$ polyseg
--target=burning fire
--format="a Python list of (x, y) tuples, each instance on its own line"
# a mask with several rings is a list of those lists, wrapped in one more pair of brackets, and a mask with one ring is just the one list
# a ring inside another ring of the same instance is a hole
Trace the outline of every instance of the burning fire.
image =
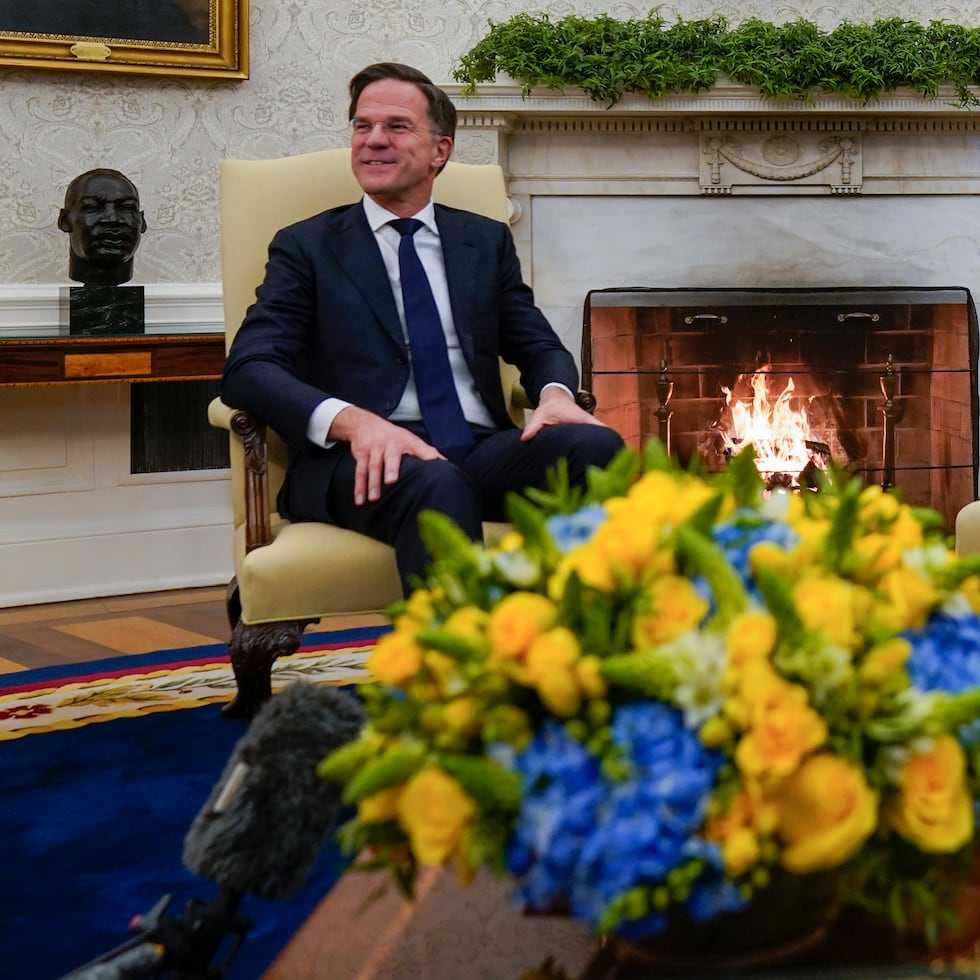
[(771, 393), (770, 365), (765, 365), (748, 378), (752, 394), (751, 399), (739, 399), (729, 387), (722, 386), (731, 418), (728, 426), (718, 425), (725, 455), (735, 455), (750, 444), (754, 446), (757, 467), (769, 486), (792, 486), (809, 485), (808, 475), (816, 468), (824, 469), (831, 453), (827, 445), (814, 437), (807, 409), (814, 396), (803, 398), (794, 395), (796, 385), (790, 376), (783, 390), (773, 397)]

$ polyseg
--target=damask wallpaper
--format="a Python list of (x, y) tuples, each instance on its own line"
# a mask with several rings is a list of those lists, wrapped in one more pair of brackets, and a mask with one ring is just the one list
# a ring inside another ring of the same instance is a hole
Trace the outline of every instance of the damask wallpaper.
[[(438, 81), (449, 82), (455, 61), (482, 36), (488, 20), (504, 20), (521, 10), (547, 11), (555, 18), (576, 12), (588, 17), (605, 11), (619, 17), (642, 17), (650, 7), (636, 3), (556, 0), (539, 4), (525, 0), (374, 0), (370, 4), (341, 0), (250, 0), (251, 78), (239, 82), (128, 76), (114, 73), (0, 70), (0, 200), (5, 201), (5, 220), (0, 228), (0, 284), (66, 282), (68, 240), (55, 224), (69, 179), (91, 167), (110, 166), (125, 172), (138, 186), (149, 226), (136, 257), (135, 282), (213, 283), (219, 280), (217, 196), (217, 166), (226, 157), (261, 158), (298, 153), (347, 144), (346, 83), (355, 70), (380, 59), (413, 63)], [(694, 19), (722, 13), (732, 24), (751, 16), (781, 22), (803, 17), (826, 29), (843, 20), (868, 21), (895, 16), (921, 21), (943, 19), (971, 26), (980, 23), (980, 6), (964, 0), (683, 0), (659, 5), (662, 16)]]

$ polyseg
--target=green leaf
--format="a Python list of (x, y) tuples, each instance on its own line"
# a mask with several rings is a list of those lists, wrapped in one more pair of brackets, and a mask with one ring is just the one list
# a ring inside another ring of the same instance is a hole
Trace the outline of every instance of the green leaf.
[(441, 754), (438, 758), (438, 764), (455, 779), (483, 813), (496, 812), (515, 814), (519, 811), (521, 802), (521, 778), (519, 774), (505, 770), (498, 765), (485, 758), (458, 754)]
[(768, 568), (762, 567), (753, 570), (753, 579), (764, 597), (767, 608), (780, 625), (781, 639), (785, 645), (794, 648), (802, 646), (806, 628), (798, 613), (792, 594), (793, 581)]
[(425, 749), (420, 745), (395, 743), (381, 757), (370, 763), (347, 783), (342, 800), (349, 805), (360, 800), (390, 787), (406, 781), (422, 767), (426, 758)]
[(756, 464), (756, 456), (754, 448), (750, 445), (734, 456), (729, 462), (725, 472), (726, 484), (735, 499), (736, 505), (740, 507), (756, 507), (761, 502), (764, 488), (764, 484)]
[(473, 542), (447, 514), (433, 510), (420, 512), (419, 519), (419, 529), (423, 543), (435, 561), (448, 560), (457, 564), (473, 564), (475, 560), (473, 553)]
[(545, 14), (520, 13), (503, 22), (489, 22), (487, 34), (461, 58), (452, 76), (464, 84), (464, 94), (474, 94), (478, 82), (490, 82), (503, 72), (519, 81), (525, 97), (538, 85), (557, 90), (576, 85), (597, 102), (610, 106), (630, 92), (654, 99), (670, 93), (700, 91), (714, 83), (720, 73), (725, 73), (738, 83), (754, 86), (766, 97), (794, 97), (812, 102), (816, 93), (832, 93), (866, 101), (905, 85), (924, 95), (937, 95), (940, 85), (952, 85), (960, 107), (980, 106), (975, 90), (980, 62), (980, 29), (934, 21), (928, 26), (894, 17), (868, 24), (845, 22), (826, 33), (804, 19), (777, 25), (752, 17), (731, 28), (722, 16), (684, 22), (679, 16), (671, 26), (654, 10), (644, 19), (617, 20), (605, 13), (591, 19), (572, 14), (554, 22)]
[(362, 737), (338, 747), (317, 765), (317, 775), (323, 779), (343, 783), (347, 782), (377, 753), (378, 743), (374, 737)]
[(837, 506), (831, 518), (831, 526), (823, 546), (823, 558), (831, 568), (841, 568), (853, 551), (853, 541), (858, 527), (859, 499), (864, 488), (862, 482), (856, 478), (844, 481), (841, 489), (836, 498)]
[(747, 608), (747, 595), (738, 574), (728, 562), (722, 550), (706, 535), (686, 524), (677, 528), (675, 533), (676, 549), (680, 571), (690, 577), (701, 575), (708, 583), (713, 594), (720, 623), (725, 624)]

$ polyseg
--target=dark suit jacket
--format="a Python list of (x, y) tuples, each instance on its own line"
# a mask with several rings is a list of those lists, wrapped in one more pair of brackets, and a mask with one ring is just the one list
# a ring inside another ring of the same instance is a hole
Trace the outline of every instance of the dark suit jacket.
[[(376, 241), (360, 204), (335, 208), (281, 230), (270, 245), (266, 276), (229, 352), (222, 384), (222, 399), (229, 405), (249, 411), (280, 434), (289, 445), (291, 460), (287, 483), (303, 482), (280, 495), (280, 510), (287, 515), (311, 516), (301, 499), (315, 493), (320, 507), (336, 454), (311, 445), (305, 436), (308, 420), (315, 407), (327, 396), (340, 398), (387, 418), (399, 403), (409, 377), (409, 358), (388, 277)], [(436, 212), (455, 324), (463, 353), (484, 401), (499, 428), (512, 427), (500, 386), (499, 357), (517, 366), (528, 395), (535, 404), (544, 384), (559, 381), (574, 392), (579, 382), (574, 360), (535, 305), (531, 291), (523, 282), (512, 237), (506, 225), (472, 213), (436, 205)]]

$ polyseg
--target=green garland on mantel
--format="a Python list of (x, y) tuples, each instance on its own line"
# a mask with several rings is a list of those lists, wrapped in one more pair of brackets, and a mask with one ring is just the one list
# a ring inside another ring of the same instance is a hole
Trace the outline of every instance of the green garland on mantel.
[(812, 102), (817, 94), (834, 94), (867, 102), (903, 86), (925, 97), (936, 97), (943, 86), (952, 87), (958, 107), (980, 107), (980, 99), (971, 88), (980, 80), (980, 30), (937, 20), (924, 24), (896, 18), (866, 23), (843, 23), (826, 33), (804, 19), (778, 25), (752, 18), (730, 28), (725, 17), (669, 23), (654, 10), (644, 19), (617, 20), (605, 14), (591, 19), (570, 15), (553, 23), (546, 14), (521, 13), (501, 23), (489, 22), (489, 32), (460, 59), (453, 78), (464, 84), (463, 94), (474, 94), (479, 83), (493, 81), (502, 73), (521, 83), (523, 97), (537, 87), (559, 90), (576, 86), (597, 102), (612, 106), (626, 94), (639, 94), (654, 99), (667, 94), (705, 91), (724, 74), (737, 84), (755, 87), (763, 97), (790, 97)]

